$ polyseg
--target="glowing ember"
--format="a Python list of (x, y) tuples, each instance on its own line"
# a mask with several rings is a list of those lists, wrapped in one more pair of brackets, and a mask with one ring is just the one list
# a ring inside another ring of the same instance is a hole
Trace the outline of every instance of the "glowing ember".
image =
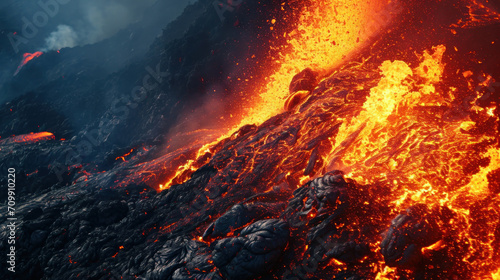
[(23, 54), (23, 58), (16, 71), (14, 74), (14, 76), (18, 74), (21, 69), (30, 61), (42, 55), (44, 53), (42, 52), (36, 52), (34, 53), (27, 53)]

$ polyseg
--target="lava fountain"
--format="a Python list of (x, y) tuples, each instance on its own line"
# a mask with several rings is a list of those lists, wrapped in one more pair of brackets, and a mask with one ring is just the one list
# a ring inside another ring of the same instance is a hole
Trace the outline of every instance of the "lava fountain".
[[(202, 145), (196, 153), (196, 159), (186, 160), (167, 181), (161, 183), (161, 189), (187, 180), (190, 174), (203, 165), (207, 161), (200, 162), (200, 158), (213, 146), (221, 140), (228, 137), (237, 131), (240, 127), (250, 124), (260, 124), (276, 114), (283, 112), (285, 102), (290, 94), (288, 89), (291, 79), (300, 71), (308, 67), (312, 67), (324, 77), (331, 73), (333, 69), (368, 44), (373, 41), (377, 34), (391, 22), (393, 17), (402, 11), (401, 4), (397, 1), (380, 0), (364, 2), (360, 1), (353, 4), (351, 1), (339, 0), (322, 0), (307, 3), (298, 20), (297, 28), (291, 32), (277, 35), (276, 41), (281, 41), (279, 37), (283, 36), (288, 44), (271, 47), (279, 50), (279, 57), (273, 58), (278, 65), (277, 69), (268, 77), (263, 85), (253, 87), (254, 94), (249, 96), (248, 106), (240, 115), (240, 123), (231, 129), (221, 130), (220, 135), (215, 141)], [(272, 18), (270, 22), (276, 22)]]
[(35, 58), (39, 57), (44, 53), (39, 51), (38, 52), (30, 53), (25, 53), (23, 54), (23, 58), (14, 74), (15, 77), (23, 67), (29, 62)]

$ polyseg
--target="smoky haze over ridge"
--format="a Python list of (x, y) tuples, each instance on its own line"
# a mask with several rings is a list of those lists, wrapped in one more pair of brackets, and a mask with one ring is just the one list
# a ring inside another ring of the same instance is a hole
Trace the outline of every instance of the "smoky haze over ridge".
[[(168, 23), (178, 17), (187, 5), (194, 1), (154, 0), (112, 0), (108, 1), (90, 0), (70, 0), (60, 1), (56, 0), (18, 1), (11, 0), (0, 3), (0, 63), (3, 67), (0, 71), (0, 89), (3, 93), (0, 97), (0, 102), (5, 102), (26, 93), (27, 89), (20, 90), (12, 87), (12, 82), (23, 84), (24, 77), (13, 77), (24, 53), (33, 53), (39, 50), (46, 53), (66, 48), (75, 48), (69, 59), (87, 61), (87, 57), (96, 60), (98, 56), (109, 58), (98, 66), (106, 69), (108, 73), (116, 71), (128, 64), (142, 57), (153, 42), (155, 37), (159, 36)], [(22, 42), (13, 45), (8, 36), (14, 34), (18, 38), (22, 38), (27, 21), (36, 28), (34, 35)], [(54, 61), (54, 64), (46, 63), (41, 66), (45, 69), (64, 66), (70, 67), (68, 56), (61, 53), (61, 61)], [(34, 16), (44, 12), (48, 19), (46, 24), (39, 27), (34, 25)], [(52, 9), (52, 14), (44, 9), (40, 3), (47, 5)], [(30, 71), (28, 65), (19, 74)], [(49, 6), (55, 2), (58, 7)], [(29, 64), (37, 64), (36, 60)], [(33, 76), (37, 74), (31, 70)]]
[[(134, 0), (112, 0), (108, 1), (90, 0), (67, 0), (65, 4), (60, 4), (55, 0), (30, 1), (24, 0), (0, 3), (0, 17), (2, 24), (3, 37), (7, 31), (17, 32), (17, 35), (22, 35), (22, 29), (24, 24), (23, 17), (33, 23), (33, 16), (38, 12), (44, 12), (43, 3), (54, 14), (50, 14), (47, 24), (37, 29), (35, 38), (29, 38), (30, 44), (46, 43), (47, 50), (58, 46), (54, 39), (73, 41), (74, 46), (96, 43), (112, 36), (122, 29), (133, 23), (141, 20), (146, 10), (157, 2), (164, 2), (168, 4), (169, 10), (165, 11), (165, 17), (173, 17), (173, 13), (177, 16), (188, 3), (193, 1), (151, 0), (138, 1)], [(58, 3), (56, 9), (51, 6), (51, 2)], [(58, 43), (64, 45), (64, 41)]]
[(105, 1), (92, 0), (88, 1), (74, 1), (75, 7), (69, 7), (71, 13), (76, 15), (76, 20), (69, 21), (68, 23), (58, 25), (56, 30), (52, 31), (49, 36), (45, 39), (45, 49), (54, 50), (66, 47), (71, 47), (95, 43), (114, 35), (120, 30), (128, 26), (128, 25), (141, 19), (145, 10), (157, 1), (155, 0), (136, 1), (134, 0), (121, 0)]

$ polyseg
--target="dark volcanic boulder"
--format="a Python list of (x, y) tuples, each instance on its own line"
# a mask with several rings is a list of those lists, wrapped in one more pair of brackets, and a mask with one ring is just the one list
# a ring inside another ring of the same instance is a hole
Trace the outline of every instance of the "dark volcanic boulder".
[(207, 228), (203, 235), (204, 240), (209, 237), (214, 238), (226, 236), (230, 232), (239, 228), (247, 224), (251, 221), (257, 216), (265, 209), (262, 209), (256, 205), (251, 205), (237, 204), (225, 213)]
[(90, 211), (88, 217), (89, 221), (98, 226), (105, 226), (119, 222), (122, 219), (127, 215), (128, 211), (128, 207), (126, 201), (113, 201), (109, 202), (105, 201), (101, 201)]
[(251, 202), (253, 203), (240, 204), (236, 204), (209, 226), (205, 231), (203, 235), (203, 240), (225, 237), (230, 233), (236, 234), (246, 226), (255, 221), (261, 220), (277, 214), (283, 210), (279, 203)]
[(155, 267), (153, 271), (146, 275), (146, 279), (158, 280), (169, 279), (223, 279), (219, 276), (219, 272), (215, 267), (210, 259), (210, 250), (206, 244), (196, 241), (180, 237), (169, 241), (168, 241), (163, 245), (162, 249), (157, 252), (154, 257)]
[(315, 179), (311, 182), (307, 200), (306, 199), (304, 210), (308, 212), (314, 207), (317, 207), (318, 214), (329, 212), (337, 209), (342, 211), (348, 207), (347, 181), (345, 181), (342, 173), (338, 171), (326, 173), (323, 177)]
[(242, 230), (240, 236), (233, 238), (227, 238), (214, 242), (213, 262), (222, 273), (223, 276), (228, 279), (252, 279), (263, 273), (268, 272), (280, 259), (283, 254), (289, 239), (289, 228), (287, 223), (282, 220), (273, 219), (263, 220), (254, 223)]
[(310, 182), (303, 187), (298, 189), (294, 194), (294, 198), (291, 198), (287, 212), (295, 212), (292, 217), (289, 217), (292, 225), (298, 225), (306, 223), (309, 228), (307, 238), (310, 242), (315, 239), (334, 229), (333, 222), (345, 215), (350, 204), (349, 195), (349, 185), (344, 178), (342, 172), (338, 171), (332, 171)]
[(384, 257), (386, 264), (393, 267), (408, 268), (412, 268), (418, 265), (422, 259), (422, 248), (429, 246), (437, 242), (443, 237), (438, 224), (439, 216), (431, 213), (426, 205), (419, 204), (409, 208), (403, 213), (397, 216), (392, 222), (381, 244), (381, 252)]
[[(375, 258), (375, 254), (371, 251), (370, 247), (380, 236), (372, 225), (373, 220), (369, 213), (376, 213), (377, 204), (368, 204), (364, 203), (367, 196), (363, 193), (367, 190), (352, 180), (344, 177), (342, 171), (332, 171), (311, 181), (294, 191), (293, 196), (290, 200), (284, 215), (291, 228), (293, 242), (288, 250), (290, 258), (294, 260), (290, 270), (285, 270), (283, 279), (332, 279), (332, 271), (338, 269), (333, 279), (372, 279), (370, 278), (358, 278), (360, 264), (367, 260)], [(319, 278), (310, 278), (312, 274)]]

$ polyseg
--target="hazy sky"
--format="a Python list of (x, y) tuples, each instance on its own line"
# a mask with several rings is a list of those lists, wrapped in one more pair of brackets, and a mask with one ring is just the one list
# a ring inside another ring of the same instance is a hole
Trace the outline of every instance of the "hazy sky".
[[(178, 15), (190, 1), (183, 0), (64, 0), (0, 0), (0, 22), (3, 36), (16, 32), (16, 36), (32, 37), (28, 39), (31, 48), (35, 47), (41, 50), (54, 50), (66, 47), (71, 47), (99, 42), (113, 35), (130, 24), (141, 19), (148, 8), (157, 2), (161, 1), (172, 8), (165, 12), (165, 16), (170, 18), (174, 15)], [(35, 28), (37, 32), (25, 32), (28, 25)], [(29, 43), (18, 44), (21, 48)]]
[[(141, 30), (142, 40), (129, 45), (129, 49), (120, 49), (121, 53), (131, 52), (130, 48), (139, 48), (146, 51), (154, 39), (169, 22), (179, 16), (187, 5), (195, 1), (183, 0), (0, 0), (0, 92), (0, 102), (10, 99), (12, 94), (4, 93), (3, 86), (11, 80), (22, 58), (24, 53), (44, 52), (96, 43), (108, 38), (134, 23), (139, 22), (130, 33), (130, 38), (134, 37), (133, 31)], [(113, 63), (109, 63), (105, 66), (113, 67)], [(24, 92), (16, 92), (15, 96), (22, 94)], [(109, 44), (105, 44), (101, 47), (105, 48)], [(123, 35), (117, 40), (123, 40)], [(140, 29), (141, 25), (144, 29)]]

